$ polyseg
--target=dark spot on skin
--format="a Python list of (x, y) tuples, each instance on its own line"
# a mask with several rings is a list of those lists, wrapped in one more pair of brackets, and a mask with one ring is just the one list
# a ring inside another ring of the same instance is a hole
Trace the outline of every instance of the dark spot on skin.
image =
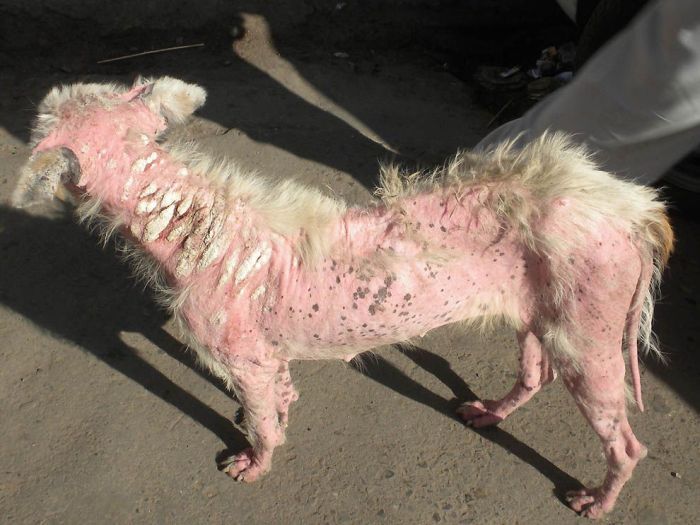
[(312, 318), (312, 314), (310, 312), (308, 315), (309, 318)]
[(316, 312), (320, 311), (319, 310), (319, 306), (318, 304), (314, 304), (313, 306), (312, 304), (312, 309)]
[(275, 340), (271, 341), (271, 344), (274, 346), (278, 346), (279, 344), (279, 342)]
[(336, 282), (338, 285), (341, 281), (340, 276), (336, 276)]
[(447, 229), (443, 226), (441, 226), (440, 229), (443, 232), (447, 232)]
[(313, 337), (317, 339), (318, 339), (321, 337), (317, 334), (313, 334)]
[(430, 228), (434, 228), (434, 224), (432, 223), (430, 223), (429, 226)]
[(353, 303), (352, 306), (353, 309), (357, 309), (358, 307), (357, 303)]
[(342, 316), (341, 314), (341, 320), (345, 321), (347, 319), (346, 316)]
[(354, 269), (351, 265), (348, 269), (348, 273), (351, 274), (353, 273)]
[(374, 304), (370, 304), (372, 305), (369, 305), (368, 310), (370, 314), (371, 315), (375, 315), (376, 311), (376, 308)]

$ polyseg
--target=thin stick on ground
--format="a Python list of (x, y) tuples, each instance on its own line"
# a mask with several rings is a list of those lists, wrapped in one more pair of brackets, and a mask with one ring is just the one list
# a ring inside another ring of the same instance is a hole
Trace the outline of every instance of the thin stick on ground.
[(191, 44), (146, 51), (138, 53), (116, 57), (115, 58), (105, 59), (98, 61), (97, 64), (101, 64), (128, 59), (141, 56), (161, 53), (185, 49), (202, 47), (206, 44), (202, 43), (198, 43), (196, 44)]

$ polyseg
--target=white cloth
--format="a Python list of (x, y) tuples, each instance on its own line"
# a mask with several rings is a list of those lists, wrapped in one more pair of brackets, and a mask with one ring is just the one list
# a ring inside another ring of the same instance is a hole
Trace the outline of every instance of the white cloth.
[(659, 179), (670, 167), (700, 144), (700, 0), (658, 0), (645, 7), (624, 30), (611, 40), (589, 60), (571, 82), (533, 107), (522, 117), (498, 127), (476, 146), (482, 148), (522, 135), (519, 141), (527, 141), (548, 130), (566, 131), (589, 146), (604, 169), (643, 184), (649, 184)]

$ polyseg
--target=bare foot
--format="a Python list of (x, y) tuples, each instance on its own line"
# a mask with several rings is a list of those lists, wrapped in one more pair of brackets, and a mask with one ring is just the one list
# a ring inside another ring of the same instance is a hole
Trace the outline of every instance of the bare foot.
[(267, 469), (259, 460), (252, 448), (247, 448), (241, 452), (228, 458), (221, 463), (225, 466), (222, 470), (236, 481), (248, 482), (252, 482), (258, 479), (261, 475), (265, 473)]
[(479, 428), (495, 425), (504, 420), (506, 416), (501, 414), (500, 402), (492, 400), (486, 400), (463, 403), (457, 410), (457, 414), (465, 421), (467, 425)]
[(606, 499), (599, 488), (588, 489), (588, 488), (576, 490), (567, 492), (566, 498), (570, 507), (582, 516), (593, 519), (601, 518), (605, 513), (612, 509), (614, 502), (611, 504), (606, 504)]

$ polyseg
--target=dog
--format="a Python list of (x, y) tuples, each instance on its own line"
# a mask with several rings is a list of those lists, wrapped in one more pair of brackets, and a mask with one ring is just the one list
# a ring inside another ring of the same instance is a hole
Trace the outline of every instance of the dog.
[(293, 182), (267, 182), (227, 161), (215, 161), (191, 147), (163, 142), (167, 127), (183, 122), (206, 101), (203, 88), (166, 77), (137, 80), (132, 87), (109, 84), (78, 84), (53, 88), (41, 103), (32, 137), (33, 153), (22, 170), (12, 201), (20, 207), (65, 189), (77, 199), (80, 221), (98, 221), (106, 238), (118, 232), (126, 241), (138, 275), (151, 283), (179, 323), (189, 345), (212, 373), (223, 380), (241, 403), (251, 447), (230, 458), (224, 470), (236, 480), (252, 482), (270, 469), (274, 448), (284, 442), (290, 404), (298, 398), (287, 366), (291, 359), (350, 359), (376, 346), (408, 341), (447, 323), (469, 323), (484, 327), (501, 320), (516, 330), (521, 355), (517, 382), (503, 398), (462, 404), (457, 413), (469, 424), (479, 428), (501, 422), (559, 374), (584, 416), (602, 441), (608, 469), (602, 485), (568, 493), (571, 508), (594, 519), (609, 511), (646, 449), (635, 437), (627, 420), (624, 350), (628, 352), (634, 401), (643, 411), (637, 353), (638, 341), (645, 352), (659, 354), (651, 328), (655, 290), (674, 244), (664, 204), (654, 190), (620, 180), (598, 169), (585, 151), (560, 134), (548, 134), (519, 149), (510, 142), (483, 152), (460, 152), (442, 166), (428, 172), (409, 173), (392, 164), (383, 166), (377, 201), (360, 209)]

